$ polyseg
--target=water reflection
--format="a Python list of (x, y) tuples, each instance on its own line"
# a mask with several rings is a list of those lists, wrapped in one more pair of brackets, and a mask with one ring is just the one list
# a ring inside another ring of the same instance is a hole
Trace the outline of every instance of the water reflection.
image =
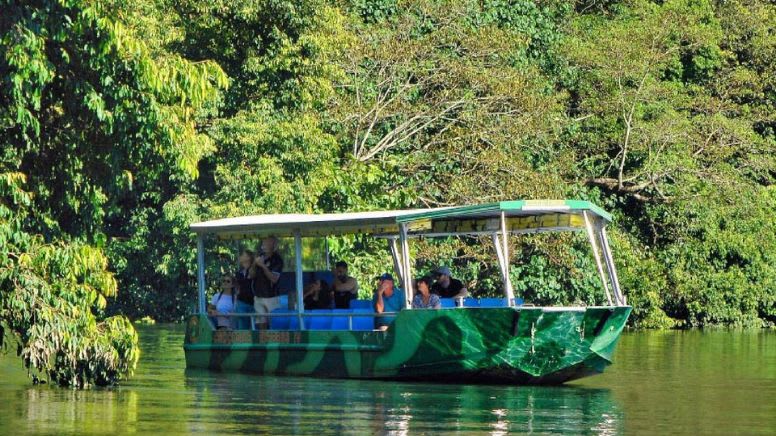
[(32, 386), (17, 358), (0, 354), (0, 434), (78, 434), (135, 433), (178, 434), (268, 433), (277, 434), (312, 433), (370, 434), (471, 433), (670, 434), (774, 434), (776, 415), (776, 332), (680, 332), (623, 334), (614, 363), (605, 373), (562, 388), (452, 385), (268, 377), (205, 372), (185, 372), (182, 348), (182, 326), (156, 326), (140, 328), (142, 356), (135, 378), (118, 388), (77, 391), (48, 386)]
[(382, 433), (405, 434), (436, 431), (505, 433), (512, 432), (557, 432), (613, 434), (622, 428), (622, 414), (607, 389), (453, 385), (297, 378), (263, 377), (235, 374), (221, 374), (199, 371), (186, 371), (186, 389), (192, 392), (198, 416), (191, 416), (191, 420), (206, 424), (190, 430), (224, 431), (217, 426), (207, 426), (208, 416), (214, 416), (226, 408), (233, 414), (234, 429), (240, 431), (260, 431), (281, 428), (293, 433), (308, 432), (317, 428), (344, 434)]
[(138, 421), (138, 394), (132, 391), (122, 392), (101, 389), (89, 391), (81, 391), (45, 386), (27, 386), (20, 389), (4, 391), (0, 398), (3, 404), (0, 414), (0, 433), (7, 434), (12, 430), (34, 433), (51, 433), (55, 431), (61, 434), (90, 433), (122, 433), (132, 429), (132, 424)]
[(9, 356), (0, 356), (0, 433), (76, 434), (139, 433), (177, 434), (271, 433), (276, 434), (326, 433), (347, 434), (411, 434), (437, 432), (506, 434), (532, 432), (537, 433), (610, 434), (622, 431), (624, 414), (608, 389), (573, 387), (524, 387), (457, 385), (272, 377), (184, 370), (181, 329), (158, 327), (140, 329), (142, 356), (137, 373), (130, 382), (117, 388), (79, 391), (48, 386), (32, 386), (17, 361)]

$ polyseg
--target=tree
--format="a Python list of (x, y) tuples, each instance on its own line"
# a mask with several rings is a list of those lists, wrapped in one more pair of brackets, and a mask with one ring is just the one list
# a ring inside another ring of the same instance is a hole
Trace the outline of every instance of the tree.
[[(644, 1), (622, 6), (615, 16), (584, 15), (575, 20), (564, 50), (578, 74), (573, 89), (572, 113), (579, 124), (571, 137), (577, 158), (571, 174), (587, 175), (584, 183), (609, 198), (629, 236), (623, 236), (627, 259), (637, 264), (625, 266), (624, 281), (633, 287), (637, 322), (647, 326), (667, 326), (665, 315), (688, 325), (724, 324), (761, 325), (773, 320), (771, 297), (761, 291), (770, 288), (772, 264), (759, 251), (771, 245), (766, 237), (761, 248), (744, 242), (764, 230), (762, 216), (773, 210), (768, 187), (773, 183), (773, 136), (766, 133), (768, 105), (762, 98), (742, 99), (740, 95), (758, 96), (768, 92), (768, 81), (759, 82), (764, 57), (751, 57), (750, 51), (768, 52), (759, 25), (773, 26), (773, 8), (754, 1), (751, 11), (763, 20), (754, 25), (751, 16), (737, 14), (745, 7), (739, 3), (690, 2), (677, 0), (658, 4)], [(640, 281), (639, 276), (649, 274), (651, 279)], [(747, 26), (732, 25), (741, 19)], [(738, 228), (735, 238), (728, 232)]]
[(65, 0), (30, 3), (3, 1), (0, 22), (0, 127), (0, 142), (4, 150), (0, 158), (0, 205), (4, 238), (0, 242), (4, 263), (0, 283), (0, 320), (5, 326), (2, 337), (15, 339), (27, 367), (62, 385), (111, 384), (132, 372), (138, 357), (136, 333), (125, 317), (102, 318), (107, 297), (114, 297), (118, 288), (102, 250), (108, 237), (120, 236), (120, 224), (130, 218), (138, 206), (157, 202), (183, 182), (196, 176), (199, 158), (213, 150), (211, 140), (197, 131), (194, 118), (196, 109), (210, 103), (227, 83), (222, 70), (212, 62), (191, 63), (175, 55), (154, 62), (145, 45), (121, 25), (107, 18), (99, 3)]
[[(774, 174), (774, 77), (776, 6), (765, 1), (615, 1), (497, 0), (446, 2), (430, 0), (304, 0), (201, 1), (111, 0), (97, 15), (122, 24), (120, 35), (144, 32), (142, 55), (129, 56), (127, 47), (89, 54), (82, 49), (105, 35), (69, 30), (62, 44), (47, 32), (48, 50), (34, 51), (36, 39), (9, 54), (45, 68), (28, 68), (20, 79), (3, 69), (7, 96), (13, 96), (14, 82), (41, 129), (40, 140), (15, 139), (7, 156), (20, 164), (3, 167), (26, 175), (28, 189), (35, 193), (25, 229), (43, 234), (46, 244), (62, 238), (98, 246), (106, 235), (105, 252), (123, 290), (106, 311), (179, 320), (190, 306), (195, 291), (193, 239), (187, 225), (196, 220), (253, 213), (339, 211), (463, 204), (512, 198), (574, 197), (591, 200), (614, 212), (616, 218), (610, 229), (625, 289), (635, 306), (633, 324), (642, 327), (773, 323), (770, 240), (757, 235), (769, 232)], [(513, 277), (521, 293), (538, 302), (552, 304), (598, 299), (590, 290), (598, 280), (582, 238), (541, 236), (513, 241)], [(483, 295), (494, 293), (500, 284), (490, 253), (469, 239), (417, 244), (418, 271), (444, 261)], [(363, 280), (390, 266), (377, 245), (358, 237), (332, 243), (336, 256), (352, 259)], [(35, 87), (25, 88), (28, 78), (57, 86), (61, 101), (43, 96), (35, 110)], [(13, 103), (1, 107), (5, 127), (30, 118)], [(232, 267), (225, 256), (233, 247), (217, 245), (209, 271)], [(24, 13), (4, 14), (2, 23), (16, 23)], [(46, 29), (68, 21), (50, 19)]]

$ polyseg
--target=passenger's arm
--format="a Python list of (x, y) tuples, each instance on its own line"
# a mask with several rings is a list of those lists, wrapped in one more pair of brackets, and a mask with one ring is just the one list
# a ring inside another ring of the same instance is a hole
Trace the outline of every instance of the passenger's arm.
[(268, 278), (273, 285), (277, 283), (278, 282), (280, 277), (280, 273), (270, 271), (270, 276), (268, 276)]
[(348, 292), (352, 293), (357, 294), (358, 288), (358, 284), (354, 278), (348, 278), (344, 283), (339, 281), (335, 279), (333, 288), (338, 292)]
[(273, 285), (277, 283), (281, 274), (272, 270), (266, 263), (266, 261), (262, 262), (258, 262), (258, 265), (262, 272), (265, 276)]
[(382, 289), (378, 289), (377, 292), (377, 297), (375, 303), (375, 312), (378, 313), (383, 313), (384, 311), (384, 303), (382, 293)]
[(454, 298), (465, 298), (469, 296), (469, 294), (467, 288), (463, 287), (459, 292)]

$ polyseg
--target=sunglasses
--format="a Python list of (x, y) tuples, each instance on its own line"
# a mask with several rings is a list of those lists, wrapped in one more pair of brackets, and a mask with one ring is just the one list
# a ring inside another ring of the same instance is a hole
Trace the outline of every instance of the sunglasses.
[(232, 284), (232, 280), (228, 279), (224, 279), (223, 281), (222, 279), (222, 284)]

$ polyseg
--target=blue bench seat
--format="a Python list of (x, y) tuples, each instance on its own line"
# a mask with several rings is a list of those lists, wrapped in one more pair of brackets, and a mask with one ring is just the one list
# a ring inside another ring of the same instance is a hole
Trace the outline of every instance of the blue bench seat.
[(350, 303), (350, 308), (353, 309), (373, 309), (373, 304), (371, 300), (351, 300)]
[[(440, 298), (440, 303), (441, 301), (442, 308), (456, 308), (455, 298)], [(463, 299), (463, 303), (464, 307), (480, 307), (480, 303), (478, 299), (469, 297)]]
[(505, 298), (481, 298), (479, 301), (479, 307), (504, 307), (508, 306), (507, 302)]
[[(506, 307), (508, 306), (506, 298), (500, 298), (486, 297), (477, 299), (470, 297), (466, 297), (463, 302), (464, 307), (478, 307), (485, 308)], [(456, 308), (455, 299), (451, 298), (441, 298), (442, 308)], [(524, 300), (519, 297), (514, 298), (515, 306), (521, 306), (524, 304)]]
[(296, 311), (285, 308), (279, 308), (272, 311), (272, 314), (287, 314), (287, 316), (274, 316), (270, 317), (269, 324), (270, 329), (275, 330), (299, 330), (299, 320)]
[[(350, 314), (370, 314), (374, 311), (370, 308), (356, 308), (354, 309), (329, 309), (305, 311), (304, 324), (306, 329), (311, 330), (349, 330), (349, 323), (348, 319)], [(275, 330), (299, 330), (299, 325), (298, 316), (296, 311), (283, 308), (272, 310), (272, 314), (278, 314), (283, 316), (273, 316), (270, 320), (270, 329)], [(374, 329), (374, 318), (371, 316), (352, 316), (352, 330), (361, 331)], [(343, 316), (330, 316), (330, 314), (340, 314)], [(327, 314), (323, 316), (315, 316), (315, 314)]]

